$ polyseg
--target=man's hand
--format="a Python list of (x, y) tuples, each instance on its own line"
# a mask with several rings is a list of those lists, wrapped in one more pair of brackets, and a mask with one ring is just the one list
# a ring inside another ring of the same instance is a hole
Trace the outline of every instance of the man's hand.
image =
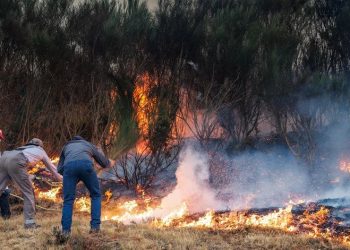
[(63, 182), (63, 178), (60, 174), (56, 174), (55, 177), (57, 178), (55, 178), (57, 182)]
[(110, 163), (108, 167), (109, 168), (114, 167), (116, 163), (116, 161), (111, 159), (109, 159)]

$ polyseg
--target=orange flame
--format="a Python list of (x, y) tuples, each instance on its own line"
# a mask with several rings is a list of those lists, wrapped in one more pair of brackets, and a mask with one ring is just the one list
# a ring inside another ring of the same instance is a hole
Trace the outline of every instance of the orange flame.
[(82, 197), (80, 198), (75, 200), (75, 207), (81, 212), (90, 212), (91, 208), (91, 202), (90, 198), (86, 197)]
[(108, 189), (105, 193), (106, 200), (107, 204), (110, 200), (112, 196), (112, 193), (110, 189)]
[(155, 106), (156, 102), (156, 97), (150, 97), (150, 91), (152, 85), (156, 84), (149, 74), (146, 73), (137, 78), (136, 82), (136, 86), (133, 93), (134, 108), (136, 111), (136, 118), (138, 126), (139, 131), (141, 136), (140, 140), (136, 143), (136, 152), (143, 153), (147, 152), (147, 143), (146, 138), (148, 134), (150, 126), (150, 114), (154, 113)]
[[(46, 168), (44, 164), (41, 161), (39, 162), (33, 166), (29, 166), (28, 174), (34, 175), (35, 174), (41, 170), (45, 169)], [(54, 157), (50, 159), (53, 164), (57, 164), (59, 160), (59, 157), (57, 156), (55, 157)]]
[[(163, 216), (157, 216), (157, 212), (160, 208), (154, 201), (155, 199), (147, 195), (141, 186), (137, 186), (136, 190), (139, 195), (139, 199), (120, 202), (111, 199), (112, 195), (111, 190), (106, 190), (105, 195), (106, 199), (103, 204), (109, 204), (103, 210), (103, 220), (112, 220), (124, 223), (137, 222), (146, 222), (155, 227), (179, 227), (208, 228), (220, 230), (231, 230), (248, 226), (279, 229), (288, 232), (299, 232), (304, 233), (312, 237), (320, 237), (332, 240), (336, 240), (350, 246), (350, 237), (345, 235), (334, 235), (326, 226), (330, 218), (330, 210), (324, 207), (316, 209), (307, 209), (302, 215), (293, 215), (292, 208), (294, 204), (305, 203), (300, 199), (290, 201), (288, 206), (265, 214), (251, 213), (242, 211), (238, 212), (215, 213), (214, 211), (207, 211), (204, 215), (192, 214), (185, 202), (178, 208), (168, 212)], [(62, 201), (59, 195), (62, 187), (55, 187), (50, 190), (45, 192), (35, 188), (36, 195), (40, 200), (51, 201), (57, 203)], [(75, 200), (75, 208), (81, 212), (90, 212), (91, 206), (90, 198), (86, 197), (82, 197)], [(346, 172), (350, 172), (350, 164), (343, 160), (340, 164), (340, 169)], [(248, 199), (253, 198), (249, 196)]]
[(61, 197), (60, 199), (59, 194), (62, 188), (60, 187), (55, 187), (57, 188), (53, 188), (45, 192), (43, 191), (41, 191), (37, 188), (35, 188), (35, 192), (37, 193), (37, 197), (40, 199), (47, 200), (45, 201), (59, 202), (61, 201)]

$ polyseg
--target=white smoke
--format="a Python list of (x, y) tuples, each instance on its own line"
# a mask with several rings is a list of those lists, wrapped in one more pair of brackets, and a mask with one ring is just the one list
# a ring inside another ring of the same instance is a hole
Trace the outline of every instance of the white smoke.
[[(314, 166), (309, 165), (300, 157), (296, 157), (284, 143), (279, 141), (273, 144), (263, 142), (253, 148), (242, 151), (236, 151), (234, 156), (228, 156), (225, 151), (218, 152), (214, 155), (219, 155), (218, 159), (208, 157), (208, 153), (188, 146), (183, 150), (180, 156), (179, 166), (176, 172), (177, 184), (174, 190), (161, 201), (161, 209), (157, 209), (157, 217), (161, 217), (166, 214), (177, 209), (186, 203), (191, 213), (200, 212), (210, 209), (217, 210), (255, 208), (260, 207), (283, 206), (290, 200), (296, 201), (301, 200), (311, 200), (315, 201), (322, 198), (332, 198), (348, 196), (348, 191), (350, 183), (350, 173), (345, 173), (339, 170), (339, 161), (345, 156), (350, 163), (350, 143), (347, 136), (350, 132), (350, 115), (349, 111), (329, 98), (321, 97), (302, 100), (298, 102), (298, 110), (303, 116), (308, 117), (316, 124), (313, 133), (314, 142), (316, 146), (315, 157), (315, 162)], [(297, 135), (292, 131), (288, 131), (292, 137)]]
[(176, 172), (177, 184), (172, 192), (164, 198), (162, 199), (160, 207), (155, 213), (156, 217), (161, 217), (181, 207), (185, 202), (189, 210), (192, 213), (205, 211), (209, 209), (213, 209), (217, 210), (223, 208), (223, 203), (216, 198), (217, 192), (209, 186), (209, 179), (210, 175), (209, 170), (208, 158), (204, 153), (196, 152), (192, 147), (187, 147), (181, 152), (180, 157), (179, 166)]

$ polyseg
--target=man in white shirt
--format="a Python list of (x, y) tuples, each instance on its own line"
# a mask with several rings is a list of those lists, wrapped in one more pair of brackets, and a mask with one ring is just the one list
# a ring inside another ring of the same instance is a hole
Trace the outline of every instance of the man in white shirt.
[(34, 192), (30, 178), (27, 172), (27, 166), (32, 166), (42, 161), (52, 174), (57, 181), (62, 181), (62, 177), (57, 172), (56, 168), (51, 161), (43, 148), (43, 143), (40, 139), (34, 138), (25, 145), (14, 150), (4, 152), (0, 159), (0, 193), (4, 190), (10, 180), (16, 183), (19, 187), (23, 195), (24, 201), (24, 208), (23, 208), (25, 223), (24, 221), (24, 226), (26, 229), (39, 227), (35, 222), (35, 205)]

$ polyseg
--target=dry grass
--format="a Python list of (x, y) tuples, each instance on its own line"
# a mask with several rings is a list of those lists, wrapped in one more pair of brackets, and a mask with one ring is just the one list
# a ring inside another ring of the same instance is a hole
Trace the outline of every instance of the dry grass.
[(57, 244), (53, 228), (59, 226), (60, 218), (60, 213), (46, 213), (40, 212), (37, 216), (37, 221), (43, 227), (33, 230), (23, 230), (23, 215), (15, 215), (8, 221), (0, 221), (0, 237), (1, 249), (347, 249), (330, 241), (319, 239), (311, 239), (301, 235), (295, 235), (273, 230), (246, 228), (238, 230), (226, 232), (222, 232), (209, 230), (179, 229), (157, 229), (142, 225), (131, 225), (127, 226), (112, 222), (103, 222), (102, 227), (102, 233), (97, 235), (88, 234), (89, 228), (89, 217), (81, 214), (75, 216), (73, 226), (72, 236), (69, 241), (64, 244)]

